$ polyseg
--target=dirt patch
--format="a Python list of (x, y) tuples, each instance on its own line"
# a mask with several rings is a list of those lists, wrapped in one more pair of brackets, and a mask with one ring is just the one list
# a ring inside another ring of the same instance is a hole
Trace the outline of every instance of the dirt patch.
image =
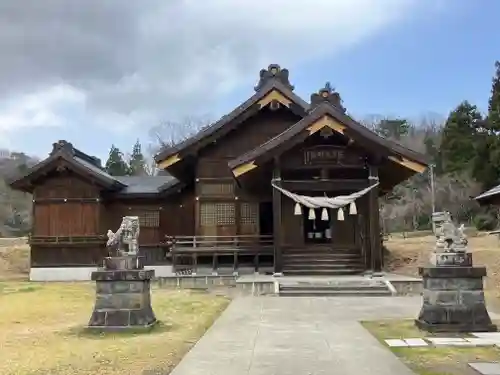
[(0, 242), (0, 280), (26, 280), (29, 274), (30, 262), (29, 245), (25, 244), (26, 240), (20, 241), (11, 241), (7, 246), (4, 238), (4, 242)]
[[(388, 255), (386, 261), (386, 269), (390, 272), (412, 276), (418, 276), (418, 267), (424, 266), (429, 264), (430, 256), (435, 244), (435, 240), (434, 236), (408, 238), (394, 237), (389, 238), (385, 243), (388, 250)], [(484, 233), (480, 233), (474, 237), (469, 237), (469, 249), (473, 254), (473, 261), (475, 265), (487, 267), (487, 276), (484, 280), (485, 290), (488, 302), (495, 310), (500, 311), (500, 241), (497, 236), (488, 235)]]

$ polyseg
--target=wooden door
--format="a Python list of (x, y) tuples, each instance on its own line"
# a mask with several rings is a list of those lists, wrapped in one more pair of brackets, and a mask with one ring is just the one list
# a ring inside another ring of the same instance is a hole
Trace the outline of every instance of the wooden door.
[(236, 235), (236, 208), (234, 202), (200, 202), (200, 214), (198, 234), (203, 237), (211, 237), (210, 241), (215, 241), (216, 237), (228, 237), (223, 240), (225, 241), (230, 240), (231, 237)]

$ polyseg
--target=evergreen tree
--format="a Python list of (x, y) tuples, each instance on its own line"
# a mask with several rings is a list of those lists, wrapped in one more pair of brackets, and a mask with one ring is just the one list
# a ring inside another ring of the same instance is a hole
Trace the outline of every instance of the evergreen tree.
[(443, 129), (442, 136), (438, 158), (438, 164), (444, 173), (454, 173), (471, 172), (473, 168), (473, 162), (476, 154), (477, 128), (482, 119), (482, 117), (476, 106), (464, 100), (455, 110), (450, 113)]
[(491, 130), (496, 132), (500, 131), (500, 61), (496, 61), (495, 64), (496, 71), (494, 76), (492, 82), (491, 96), (489, 100), (488, 111), (488, 125)]
[(144, 156), (142, 152), (141, 145), (139, 140), (137, 140), (133, 147), (133, 150), (129, 162), (130, 170), (130, 174), (134, 176), (138, 176), (147, 175), (146, 166), (146, 162)]
[(108, 159), (105, 165), (105, 169), (110, 175), (115, 176), (122, 176), (129, 175), (129, 168), (127, 164), (124, 160), (122, 152), (114, 145), (112, 145), (110, 150)]
[(500, 129), (500, 63), (498, 60), (495, 64), (496, 71), (492, 81), (492, 87), (488, 105), (488, 114), (486, 120), (481, 123), (477, 130), (478, 134), (476, 145), (476, 157), (474, 161), (474, 171), (473, 175), (477, 181), (482, 184), (483, 190), (486, 190), (500, 183), (500, 139), (499, 135)]

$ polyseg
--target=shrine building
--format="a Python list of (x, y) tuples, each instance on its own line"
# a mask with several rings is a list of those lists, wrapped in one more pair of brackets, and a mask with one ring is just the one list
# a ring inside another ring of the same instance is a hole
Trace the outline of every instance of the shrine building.
[(160, 151), (154, 158), (162, 173), (156, 176), (112, 176), (105, 172), (99, 160), (79, 150), (67, 141), (56, 141), (49, 156), (22, 175), (13, 177), (9, 182), (11, 188), (33, 194), (33, 226), (29, 241), (31, 248), (30, 280), (87, 280), (108, 253), (105, 245), (107, 229), (117, 230), (123, 216), (138, 216), (140, 221), (140, 252), (149, 268), (155, 269), (158, 277), (184, 272), (200, 275), (232, 275), (257, 272), (284, 275), (345, 275), (382, 271), (383, 259), (378, 198), (390, 192), (394, 186), (427, 168), (425, 156), (376, 134), (349, 116), (338, 92), (325, 88), (313, 93), (307, 102), (295, 94), (288, 72), (276, 64), (260, 71), (260, 80), (253, 94), (239, 106), (189, 139)]

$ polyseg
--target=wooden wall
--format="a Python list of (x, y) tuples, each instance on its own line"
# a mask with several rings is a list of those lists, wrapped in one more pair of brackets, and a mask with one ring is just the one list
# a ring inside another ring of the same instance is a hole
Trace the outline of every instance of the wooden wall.
[(35, 188), (33, 196), (34, 201), (33, 210), (33, 236), (90, 236), (99, 234), (100, 207), (99, 194), (99, 189), (94, 185), (85, 181), (79, 177), (70, 173), (65, 173), (59, 176), (53, 176), (48, 178)]
[(90, 244), (85, 246), (80, 245), (48, 246), (31, 245), (31, 252), (30, 257), (31, 263), (31, 267), (63, 267), (94, 266), (102, 264), (103, 257), (107, 256), (107, 251), (104, 245)]
[[(52, 173), (38, 183), (34, 190), (32, 241), (36, 241), (37, 237), (50, 242), (42, 244), (35, 242), (31, 245), (31, 267), (45, 267), (62, 266), (67, 267), (97, 265), (106, 254), (103, 244), (97, 243), (95, 237), (102, 234), (101, 225), (101, 218), (102, 206), (100, 200), (100, 189), (89, 181), (69, 171)], [(69, 245), (67, 237), (73, 238), (78, 237), (80, 242)], [(89, 238), (89, 243), (85, 242), (82, 238)]]
[(221, 177), (232, 178), (233, 176), (227, 164), (229, 160), (237, 157), (257, 147), (285, 130), (301, 119), (296, 115), (284, 108), (274, 111), (264, 108), (256, 115), (250, 118), (240, 125), (222, 139), (212, 145), (207, 147), (200, 153), (197, 166), (196, 175), (199, 178), (208, 178)]
[(192, 190), (161, 199), (130, 199), (108, 202), (105, 203), (105, 208), (104, 219), (106, 223), (106, 229), (104, 233), (109, 229), (116, 231), (120, 225), (123, 216), (138, 216), (140, 223), (140, 235), (139, 240), (141, 245), (145, 246), (152, 245), (156, 245), (164, 241), (166, 236), (194, 235), (194, 198)]
[[(264, 108), (260, 113), (245, 121), (221, 140), (203, 150), (199, 156), (196, 169), (195, 208), (195, 226), (197, 235), (212, 236), (258, 235), (260, 230), (259, 217), (259, 203), (265, 201), (270, 201), (271, 186), (267, 188), (268, 194), (262, 195), (237, 186), (236, 182), (227, 164), (230, 160), (257, 147), (280, 133), (297, 122), (301, 118), (284, 108), (274, 111)], [(265, 183), (269, 184), (271, 180), (267, 179)]]

